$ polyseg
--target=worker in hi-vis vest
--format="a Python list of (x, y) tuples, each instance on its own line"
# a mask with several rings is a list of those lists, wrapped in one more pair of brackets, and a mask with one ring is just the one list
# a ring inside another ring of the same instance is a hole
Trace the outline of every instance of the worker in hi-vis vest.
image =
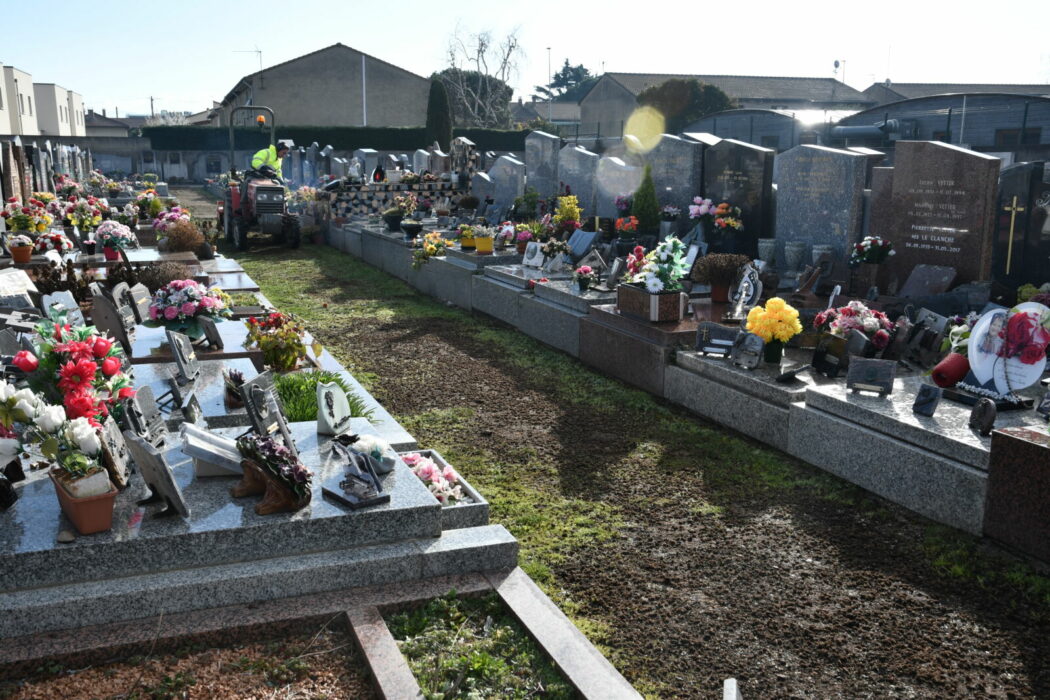
[(282, 160), (290, 150), (286, 143), (279, 143), (267, 147), (257, 152), (253, 157), (251, 163), (251, 167), (256, 170), (261, 171), (265, 166), (271, 168), (278, 179), (283, 179), (281, 175)]

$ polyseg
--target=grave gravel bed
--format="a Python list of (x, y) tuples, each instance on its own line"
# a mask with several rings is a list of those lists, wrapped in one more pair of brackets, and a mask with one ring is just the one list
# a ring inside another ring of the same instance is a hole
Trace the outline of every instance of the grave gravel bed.
[(737, 677), (745, 696), (1050, 696), (1050, 580), (972, 537), (931, 523), (825, 473), (607, 378), (497, 322), (449, 308), (347, 255), (319, 246), (291, 252), (273, 247), (237, 256), (277, 307), (301, 315), (311, 331), (425, 447), (438, 449), (491, 503), (493, 522), (503, 523), (522, 543), (521, 565), (643, 694), (662, 697), (715, 696), (725, 677)]

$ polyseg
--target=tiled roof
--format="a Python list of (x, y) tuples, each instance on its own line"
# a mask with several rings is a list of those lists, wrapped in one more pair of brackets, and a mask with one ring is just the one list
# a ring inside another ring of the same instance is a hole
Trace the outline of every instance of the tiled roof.
[(633, 94), (637, 95), (647, 88), (660, 84), (670, 79), (694, 79), (718, 87), (729, 96), (738, 100), (808, 100), (814, 102), (837, 102), (868, 103), (872, 100), (866, 95), (843, 83), (832, 78), (755, 76), (652, 74), (632, 73), (605, 73), (611, 78), (617, 81)]
[(117, 127), (127, 129), (128, 125), (124, 121), (108, 117), (92, 111), (88, 111), (84, 116), (84, 122), (86, 127)]
[(956, 83), (891, 83), (887, 86), (882, 83), (875, 83), (872, 87), (883, 87), (906, 98), (913, 98), (944, 94), (986, 93), (999, 94), (1013, 94), (1050, 96), (1050, 85), (1046, 84), (978, 84)]

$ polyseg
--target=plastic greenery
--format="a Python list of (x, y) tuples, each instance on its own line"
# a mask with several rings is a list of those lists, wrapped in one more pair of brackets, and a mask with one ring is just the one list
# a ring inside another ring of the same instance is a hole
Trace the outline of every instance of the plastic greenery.
[(288, 420), (294, 422), (313, 421), (317, 419), (318, 406), (316, 388), (319, 383), (335, 383), (347, 394), (351, 417), (361, 417), (372, 419), (373, 409), (368, 408), (364, 400), (350, 389), (343, 378), (336, 372), (315, 370), (311, 371), (291, 373), (275, 377), (275, 386)]
[(249, 434), (237, 440), (237, 446), (242, 455), (253, 460), (301, 498), (310, 493), (312, 474), (291, 452), (288, 448), (267, 437), (262, 437)]
[(654, 250), (645, 256), (645, 260), (640, 269), (632, 278), (632, 282), (643, 284), (648, 292), (654, 293), (678, 291), (682, 288), (681, 279), (690, 271), (686, 262), (686, 248), (677, 237), (671, 236), (660, 243)]

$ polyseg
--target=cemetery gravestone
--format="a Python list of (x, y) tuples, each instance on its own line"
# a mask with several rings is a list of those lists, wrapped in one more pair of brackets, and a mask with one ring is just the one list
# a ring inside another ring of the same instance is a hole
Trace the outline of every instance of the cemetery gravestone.
[(1046, 163), (1038, 161), (1017, 164), (1004, 169), (1000, 174), (993, 259), (993, 278), (999, 282), (1014, 289), (1028, 282), (1038, 287), (1050, 281), (1050, 182), (1047, 177)]
[[(776, 222), (777, 260), (785, 261), (784, 246), (788, 241), (802, 242), (810, 248), (816, 245), (831, 245), (833, 251), (832, 258), (843, 272), (853, 244), (860, 236), (863, 212), (863, 194), (867, 159), (862, 155), (843, 150), (803, 144), (776, 156), (775, 167), (777, 175)], [(782, 261), (781, 271), (788, 272)]]
[(558, 157), (558, 172), (560, 184), (567, 188), (569, 193), (576, 196), (584, 217), (594, 216), (596, 211), (596, 181), (599, 156), (579, 146), (567, 145), (560, 150)]
[(142, 323), (146, 321), (150, 320), (149, 312), (149, 308), (152, 302), (152, 296), (146, 286), (140, 282), (130, 288), (128, 300), (126, 301), (131, 307), (138, 323)]
[(507, 155), (501, 155), (496, 162), (488, 172), (488, 176), (492, 178), (492, 186), (497, 191), (492, 195), (506, 207), (513, 205), (513, 200), (525, 193), (525, 164), (518, 160)]
[(704, 156), (703, 195), (716, 203), (727, 202), (740, 208), (745, 231), (715, 245), (711, 230), (706, 233), (713, 252), (733, 252), (745, 254), (753, 259), (757, 257), (757, 238), (772, 238), (772, 174), (775, 151), (731, 139), (724, 139), (706, 150)]
[(558, 193), (559, 174), (558, 167), (561, 138), (541, 131), (533, 131), (525, 138), (525, 159), (527, 184), (538, 193), (541, 199), (546, 199)]
[(495, 198), (496, 186), (489, 174), (480, 172), (474, 174), (471, 183), (471, 193), (479, 199), (478, 212), (479, 215), (484, 215), (487, 210), (487, 202), (491, 200), (496, 203)]
[(689, 226), (688, 208), (694, 197), (700, 193), (702, 185), (703, 148), (699, 143), (664, 133), (657, 144), (647, 153), (645, 158), (650, 167), (658, 201), (661, 206), (670, 205), (678, 207), (681, 211), (675, 230), (679, 232)]
[[(594, 213), (600, 217), (618, 218), (619, 213), (615, 206), (616, 197), (622, 194), (629, 194), (635, 192), (640, 184), (643, 176), (643, 170), (634, 166), (628, 165), (619, 157), (601, 157), (598, 163), (595, 176), (597, 183), (595, 192), (596, 202)], [(687, 217), (687, 209), (683, 215)]]
[(375, 169), (379, 163), (379, 153), (373, 149), (367, 148), (363, 149), (358, 149), (353, 152), (353, 157), (357, 159), (362, 165), (364, 178), (369, 178), (371, 174)]
[(431, 165), (431, 156), (430, 152), (422, 149), (418, 149), (413, 153), (412, 168), (418, 175), (428, 171), (433, 172)]
[(874, 229), (888, 232), (897, 254), (891, 257), (881, 266), (887, 278), (884, 283), (898, 286), (915, 265), (921, 263), (954, 267), (958, 274), (957, 282), (962, 283), (989, 279), (991, 271), (995, 196), (1000, 162), (997, 158), (941, 142), (901, 141), (896, 146), (890, 209), (872, 211), (872, 225)]

